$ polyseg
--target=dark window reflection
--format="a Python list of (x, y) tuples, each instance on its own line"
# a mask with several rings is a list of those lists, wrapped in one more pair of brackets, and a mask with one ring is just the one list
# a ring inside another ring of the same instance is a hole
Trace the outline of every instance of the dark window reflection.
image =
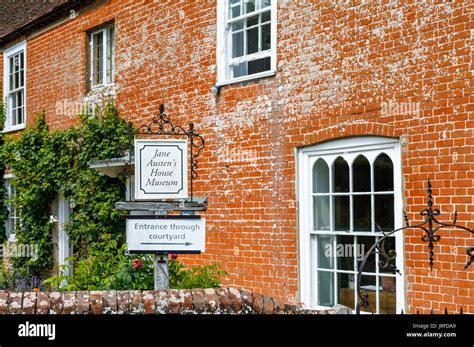
[(379, 227), (384, 231), (390, 231), (394, 229), (394, 198), (393, 194), (388, 194), (386, 195), (375, 195), (375, 215), (376, 231), (379, 231)]
[(393, 164), (390, 158), (384, 153), (381, 153), (377, 158), (374, 163), (374, 187), (375, 191), (393, 191)]
[(349, 167), (346, 161), (342, 157), (338, 157), (334, 163), (334, 169), (333, 174), (334, 172), (333, 180), (334, 184), (333, 191), (336, 192), (349, 192)]
[(353, 211), (354, 227), (354, 231), (372, 231), (371, 222), (371, 199), (370, 195), (353, 195)]
[(371, 179), (370, 164), (368, 160), (364, 156), (360, 155), (356, 159), (353, 164), (353, 192), (370, 192), (371, 188)]

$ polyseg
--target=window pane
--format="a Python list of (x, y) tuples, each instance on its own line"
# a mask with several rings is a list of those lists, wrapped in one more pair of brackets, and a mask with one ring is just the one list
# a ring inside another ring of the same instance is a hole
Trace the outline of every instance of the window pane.
[(24, 52), (20, 52), (19, 57), (19, 61), (20, 59), (19, 63), (20, 63), (19, 67), (22, 71), (24, 68)]
[(255, 1), (257, 0), (244, 0), (245, 9), (245, 13), (250, 13), (255, 11)]
[(243, 56), (244, 54), (244, 32), (239, 32), (232, 35), (232, 56), (233, 58)]
[(14, 88), (15, 89), (20, 87), (20, 74), (19, 72), (15, 72), (14, 83), (13, 82)]
[(262, 46), (261, 50), (266, 50), (271, 49), (271, 33), (270, 24), (265, 25), (261, 26), (261, 32)]
[(267, 12), (266, 12), (262, 14), (261, 15), (261, 23), (263, 23), (271, 20), (271, 12), (269, 11)]
[(335, 196), (333, 202), (334, 200), (334, 227), (336, 231), (349, 231), (350, 229), (349, 200), (349, 196)]
[(109, 26), (108, 31), (108, 37), (106, 49), (107, 51), (107, 83), (113, 83), (114, 65), (114, 28)]
[(357, 251), (354, 247), (354, 236), (338, 235), (337, 240), (335, 254), (337, 257), (337, 268), (341, 270), (347, 270), (354, 271), (354, 260), (357, 253), (355, 252)]
[(390, 158), (384, 153), (382, 153), (376, 158), (374, 165), (374, 181), (375, 191), (393, 191), (393, 164)]
[(231, 7), (230, 12), (230, 16), (231, 18), (235, 18), (241, 15), (240, 12), (241, 8), (240, 5), (236, 5), (236, 6)]
[(355, 310), (354, 304), (355, 286), (355, 278), (354, 274), (338, 273), (338, 303)]
[(333, 171), (333, 192), (349, 192), (349, 167), (346, 161), (342, 157), (338, 157), (334, 162)]
[(371, 176), (370, 164), (368, 160), (364, 156), (360, 155), (356, 159), (353, 164), (353, 192), (371, 192)]
[(372, 231), (371, 214), (371, 195), (353, 195), (353, 211), (354, 231)]
[[(384, 231), (390, 231), (394, 229), (394, 198), (392, 193), (387, 195), (375, 195), (375, 223)], [(380, 229), (376, 227), (376, 232)]]
[(250, 27), (258, 24), (259, 20), (259, 16), (254, 16), (247, 19), (247, 27)]
[(23, 121), (23, 107), (21, 107), (17, 109), (17, 120), (16, 124), (19, 125), (17, 124), (21, 124), (25, 123)]
[(376, 289), (377, 291), (376, 282), (376, 276), (367, 275), (363, 275), (361, 278), (361, 290), (362, 294), (366, 294), (368, 295), (369, 305), (368, 307), (361, 307), (361, 311), (366, 312), (370, 312), (375, 313), (376, 311)]
[(232, 31), (236, 31), (240, 30), (244, 28), (244, 22), (246, 21), (237, 21), (239, 22), (232, 23), (231, 28)]
[(260, 8), (264, 8), (265, 7), (270, 6), (271, 2), (271, 0), (260, 0)]
[(11, 90), (15, 89), (14, 84), (14, 74), (10, 74), (9, 77), (9, 90)]
[[(368, 253), (371, 247), (373, 246), (377, 239), (376, 237), (366, 236), (357, 236), (357, 241), (358, 245), (356, 249), (357, 253), (357, 270), (358, 270), (364, 258)], [(376, 253), (372, 252), (367, 261), (364, 267), (363, 272), (375, 273), (375, 269), (376, 264), (375, 259), (375, 254)]]
[(315, 164), (313, 168), (313, 193), (329, 193), (329, 168), (327, 164), (323, 159), (319, 159)]
[(333, 246), (334, 236), (328, 235), (317, 235), (318, 258), (317, 267), (325, 269), (334, 269), (334, 250)]
[(256, 73), (270, 70), (270, 57), (266, 58), (265, 58), (248, 62), (248, 73), (249, 75), (254, 74)]
[(103, 84), (103, 33), (99, 32), (93, 35), (93, 50), (92, 54), (93, 64), (93, 85)]
[(258, 52), (258, 32), (259, 28), (255, 26), (255, 28), (245, 31), (247, 32), (247, 54), (252, 54)]
[(334, 306), (334, 273), (330, 272), (322, 271), (318, 271), (318, 305), (327, 306)]
[(11, 99), (12, 103), (11, 106), (12, 104), (12, 109), (16, 109), (18, 107), (17, 103), (18, 99), (17, 98), (16, 93), (12, 94), (11, 95)]
[(380, 310), (379, 313), (386, 314), (396, 314), (396, 277), (382, 276), (379, 279), (381, 290), (379, 294), (379, 306)]
[(235, 78), (247, 75), (247, 63), (242, 63), (236, 66), (233, 66), (233, 75)]
[(313, 217), (314, 219), (313, 224), (314, 230), (329, 230), (330, 228), (329, 218), (330, 214), (329, 209), (329, 196), (314, 196), (313, 199)]

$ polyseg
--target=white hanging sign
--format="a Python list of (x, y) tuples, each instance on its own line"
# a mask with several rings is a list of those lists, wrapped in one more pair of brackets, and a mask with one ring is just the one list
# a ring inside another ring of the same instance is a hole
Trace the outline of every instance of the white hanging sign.
[(128, 249), (131, 253), (150, 253), (161, 252), (184, 253), (199, 253), (205, 251), (205, 220), (197, 216), (172, 216), (168, 215), (161, 218), (151, 218), (148, 216), (130, 216), (126, 224), (126, 238)]
[(182, 199), (188, 198), (188, 144), (187, 140), (135, 140), (135, 200)]

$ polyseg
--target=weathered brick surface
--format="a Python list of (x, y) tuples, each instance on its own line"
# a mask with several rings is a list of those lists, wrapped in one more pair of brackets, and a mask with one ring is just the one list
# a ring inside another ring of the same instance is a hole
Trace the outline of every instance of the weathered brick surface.
[[(287, 305), (286, 310), (282, 311), (281, 304), (269, 297), (253, 294), (249, 291), (231, 288), (208, 289), (153, 291), (104, 291), (50, 292), (40, 292), (10, 293), (0, 290), (0, 314), (136, 314), (253, 314), (279, 314), (284, 313), (293, 314), (330, 314), (336, 312), (332, 310), (306, 310), (296, 305)], [(253, 303), (250, 298), (254, 298)]]
[(156, 301), (156, 313), (164, 314), (168, 313), (169, 309), (169, 295), (168, 291), (157, 291), (155, 295)]
[(63, 314), (75, 314), (77, 311), (76, 292), (65, 292), (67, 293), (63, 293)]
[(118, 309), (117, 304), (117, 292), (112, 290), (110, 291), (105, 292), (103, 299), (103, 310), (105, 314), (116, 314)]
[(233, 312), (240, 312), (242, 308), (242, 296), (240, 291), (236, 289), (230, 287), (229, 292), (230, 304)]
[(90, 296), (88, 291), (78, 291), (77, 293), (76, 291), (77, 308), (76, 313), (79, 314), (85, 314), (89, 313), (90, 309)]
[(208, 311), (212, 313), (216, 311), (218, 307), (219, 303), (219, 299), (216, 293), (215, 289), (210, 288), (208, 289), (204, 289), (204, 294)]
[(171, 290), (167, 293), (169, 293), (168, 313), (172, 314), (176, 314), (180, 312), (181, 310), (181, 302), (178, 290)]
[(205, 297), (204, 293), (202, 289), (194, 289), (192, 290), (193, 308), (196, 313), (203, 313), (206, 309), (206, 304)]
[(144, 291), (143, 293), (143, 297), (144, 313), (147, 314), (154, 314), (156, 311), (156, 292), (152, 291)]
[(121, 314), (129, 314), (130, 312), (131, 307), (131, 303), (129, 291), (117, 291), (118, 309), (118, 313)]
[(91, 313), (94, 314), (102, 314), (104, 305), (103, 302), (103, 298), (104, 292), (98, 291), (91, 291), (90, 294), (90, 301)]
[(49, 314), (50, 312), (50, 306), (49, 293), (45, 292), (39, 292), (37, 293), (36, 304), (36, 314)]
[(7, 314), (8, 312), (8, 307), (9, 293), (7, 292), (0, 292), (0, 314)]
[(266, 314), (273, 314), (274, 312), (274, 304), (272, 298), (265, 296), (263, 299), (263, 313)]
[(35, 314), (36, 312), (36, 299), (37, 293), (35, 292), (25, 292), (23, 296), (22, 309), (22, 314)]
[(130, 313), (133, 314), (143, 314), (144, 310), (144, 305), (142, 299), (142, 292), (137, 290), (131, 290), (133, 291), (129, 291), (130, 301)]
[[(447, 219), (456, 206), (459, 224), (473, 227), (474, 165), (473, 22), (472, 5), (465, 1), (446, 2), (298, 1), (280, 1), (278, 7), (278, 63), (276, 76), (222, 87), (218, 96), (208, 91), (216, 81), (216, 14), (214, 1), (134, 2), (118, 0), (105, 2), (30, 38), (27, 44), (27, 112), (30, 125), (36, 112), (44, 110), (51, 129), (66, 128), (78, 122), (73, 106), (81, 104), (86, 93), (86, 63), (87, 31), (110, 20), (116, 24), (115, 53), (116, 77), (115, 84), (117, 104), (123, 116), (137, 125), (148, 121), (162, 102), (166, 103), (167, 113), (176, 124), (193, 123), (206, 140), (206, 147), (199, 159), (199, 177), (194, 186), (195, 196), (208, 196), (206, 253), (181, 257), (190, 263), (204, 264), (219, 260), (229, 274), (223, 283), (227, 286), (242, 287), (287, 302), (298, 302), (296, 162), (295, 148), (338, 138), (369, 135), (396, 137), (401, 142), (404, 207), (410, 220), (419, 220), (418, 212), (425, 206), (425, 183), (428, 176), (433, 180), (436, 203)], [(405, 235), (405, 295), (409, 311), (449, 308), (474, 313), (473, 273), (462, 269), (466, 261), (464, 246), (473, 244), (474, 236), (446, 231), (436, 250), (435, 271), (430, 272), (425, 258), (426, 246), (417, 230), (406, 230)], [(400, 106), (408, 102), (419, 106), (414, 112), (406, 112)], [(0, 73), (3, 69), (3, 57), (0, 53)]]
[(253, 313), (258, 314), (259, 314), (263, 313), (264, 307), (264, 297), (261, 295), (254, 295), (253, 300), (252, 306), (253, 310)]
[(50, 314), (62, 314), (63, 306), (62, 294), (58, 292), (50, 292), (49, 295), (49, 310)]
[(226, 313), (230, 312), (231, 306), (231, 301), (229, 295), (228, 289), (226, 288), (219, 288), (215, 290), (218, 297), (219, 303), (219, 308), (220, 312)]
[(182, 305), (182, 311), (192, 311), (193, 309), (193, 298), (190, 290), (180, 290), (179, 293), (180, 301)]

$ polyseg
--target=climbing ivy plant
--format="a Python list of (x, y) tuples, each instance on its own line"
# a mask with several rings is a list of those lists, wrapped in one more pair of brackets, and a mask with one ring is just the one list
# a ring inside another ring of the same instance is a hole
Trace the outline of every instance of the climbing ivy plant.
[[(8, 198), (7, 193), (5, 187), (4, 177), (5, 171), (4, 159), (0, 152), (0, 244), (6, 241), (7, 237), (6, 233), (5, 222), (8, 217), (8, 210), (7, 206), (8, 202)], [(6, 111), (6, 106), (4, 102), (0, 102), (0, 124), (4, 123)], [(0, 126), (0, 147), (3, 146), (4, 140), (3, 126)]]
[(88, 250), (87, 245), (100, 241), (103, 234), (108, 234), (118, 241), (122, 240), (124, 227), (119, 213), (114, 207), (116, 202), (124, 199), (124, 186), (123, 178), (112, 178), (99, 175), (96, 171), (89, 168), (88, 162), (92, 160), (109, 159), (123, 154), (127, 145), (126, 124), (119, 116), (112, 103), (93, 116), (80, 115), (80, 124), (65, 130), (49, 131), (44, 114), (37, 115), (35, 122), (18, 136), (9, 136), (2, 147), (0, 157), (5, 165), (11, 168), (15, 176), (13, 183), (17, 190), (17, 205), (21, 212), (21, 224), (16, 236), (20, 244), (35, 244), (38, 248), (38, 258), (14, 258), (14, 267), (22, 276), (35, 274), (51, 269), (53, 264), (53, 239), (52, 234), (55, 221), (52, 215), (52, 204), (59, 191), (63, 191), (73, 207), (69, 223), (65, 226), (78, 259), (87, 257)]

